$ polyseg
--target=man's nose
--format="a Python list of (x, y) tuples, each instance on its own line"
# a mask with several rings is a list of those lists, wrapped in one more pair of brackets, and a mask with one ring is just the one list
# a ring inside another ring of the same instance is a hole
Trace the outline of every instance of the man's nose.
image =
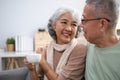
[(82, 23), (81, 22), (80, 26), (82, 29), (84, 27)]

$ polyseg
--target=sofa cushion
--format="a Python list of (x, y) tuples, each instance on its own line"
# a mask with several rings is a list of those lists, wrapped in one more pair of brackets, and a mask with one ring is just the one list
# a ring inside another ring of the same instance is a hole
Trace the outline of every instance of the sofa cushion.
[(26, 80), (26, 79), (28, 76), (28, 72), (29, 72), (27, 68), (28, 67), (22, 67), (20, 68), (9, 70), (0, 71), (0, 80)]

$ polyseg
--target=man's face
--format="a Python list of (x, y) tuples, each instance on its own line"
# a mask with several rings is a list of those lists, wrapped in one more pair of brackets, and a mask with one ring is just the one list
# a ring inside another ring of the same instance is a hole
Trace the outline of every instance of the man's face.
[(101, 36), (100, 25), (100, 19), (99, 18), (94, 16), (93, 12), (94, 8), (94, 6), (90, 5), (86, 5), (84, 9), (83, 13), (82, 17), (83, 15), (83, 19), (81, 21), (81, 27), (83, 28), (84, 34), (84, 35), (87, 40), (88, 41), (92, 43), (93, 43)]

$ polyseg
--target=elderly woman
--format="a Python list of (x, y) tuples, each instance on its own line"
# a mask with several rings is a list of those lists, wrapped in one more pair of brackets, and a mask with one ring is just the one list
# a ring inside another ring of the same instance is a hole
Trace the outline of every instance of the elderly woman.
[(46, 49), (40, 48), (36, 51), (41, 54), (42, 54), (42, 58), (40, 62), (39, 63), (39, 74), (35, 72), (35, 67), (31, 66), (33, 67), (28, 66), (30, 65), (26, 60), (26, 63), (29, 69), (31, 77), (32, 80), (83, 80), (84, 78), (85, 59), (86, 53), (86, 46), (82, 44), (78, 44), (77, 40), (74, 38), (78, 36), (78, 34), (80, 31), (79, 27), (80, 21), (79, 13), (76, 11), (72, 9), (66, 8), (61, 8), (57, 10), (50, 19), (48, 25), (48, 29), (49, 33), (53, 39)]

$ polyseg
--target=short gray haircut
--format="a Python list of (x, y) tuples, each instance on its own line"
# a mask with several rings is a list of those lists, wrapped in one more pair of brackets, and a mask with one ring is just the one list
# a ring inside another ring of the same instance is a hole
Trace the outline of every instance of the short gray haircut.
[(99, 17), (108, 18), (111, 22), (110, 21), (110, 26), (114, 28), (116, 25), (118, 21), (119, 13), (119, 5), (117, 1), (115, 0), (86, 0), (86, 4), (90, 5), (88, 4), (90, 4), (94, 6), (95, 8), (93, 15)]
[(48, 24), (48, 31), (51, 37), (55, 40), (57, 39), (57, 37), (52, 25), (55, 24), (55, 23), (60, 17), (62, 15), (69, 12), (70, 13), (71, 13), (73, 17), (77, 22), (78, 27), (77, 32), (75, 37), (77, 38), (81, 30), (79, 26), (80, 24), (80, 15), (78, 11), (74, 9), (70, 8), (60, 8), (58, 9), (57, 9), (55, 13), (50, 17)]

